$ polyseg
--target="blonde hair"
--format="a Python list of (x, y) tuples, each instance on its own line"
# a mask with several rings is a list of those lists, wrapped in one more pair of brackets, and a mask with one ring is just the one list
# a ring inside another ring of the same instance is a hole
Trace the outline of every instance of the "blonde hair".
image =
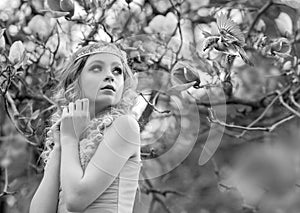
[[(115, 119), (120, 116), (125, 114), (129, 114), (133, 115), (132, 108), (136, 102), (137, 93), (135, 91), (137, 83), (129, 66), (128, 65), (125, 52), (121, 50), (114, 44), (101, 41), (101, 42), (91, 44), (81, 48), (73, 54), (73, 55), (62, 71), (59, 77), (60, 81), (56, 88), (52, 99), (57, 103), (59, 107), (52, 115), (50, 119), (52, 125), (56, 123), (60, 118), (62, 112), (60, 107), (65, 106), (70, 102), (73, 102), (77, 99), (82, 98), (79, 82), (79, 76), (89, 56), (96, 53), (107, 52), (119, 56), (123, 65), (124, 73), (124, 87), (121, 100), (117, 105), (111, 106), (104, 111), (99, 117), (92, 119), (89, 125), (90, 128), (93, 132), (94, 137), (89, 139), (89, 141), (83, 145), (88, 146), (90, 145), (95, 146), (95, 140), (101, 142), (103, 138), (103, 133), (106, 127), (110, 126)], [(48, 126), (47, 131), (47, 136), (45, 140), (44, 150), (41, 154), (41, 157), (46, 165), (50, 152), (53, 150), (54, 142), (52, 131)], [(87, 153), (83, 154), (81, 153), (81, 165), (85, 167), (91, 156)]]

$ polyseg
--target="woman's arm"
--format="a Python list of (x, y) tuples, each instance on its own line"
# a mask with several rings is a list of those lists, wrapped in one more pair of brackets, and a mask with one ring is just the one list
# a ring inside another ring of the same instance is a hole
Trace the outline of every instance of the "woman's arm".
[(87, 167), (84, 173), (80, 165), (78, 150), (78, 139), (70, 135), (64, 136), (62, 135), (61, 141), (62, 147), (61, 170), (62, 180), (62, 186), (66, 196), (66, 203), (68, 211), (82, 211), (98, 197), (102, 194), (118, 175), (124, 165), (129, 158), (140, 149), (140, 130), (137, 122), (131, 115), (123, 115), (115, 120), (105, 133), (103, 141), (99, 145), (95, 153)]
[(56, 213), (57, 211), (58, 198), (60, 178), (60, 162), (61, 154), (60, 131), (60, 126), (57, 124), (51, 128), (51, 133), (53, 137), (54, 143), (55, 144), (50, 154), (46, 165), (44, 171), (44, 175), (42, 180), (36, 192), (31, 201), (29, 213), (41, 213), (39, 212), (48, 213)]
[(54, 146), (54, 147), (50, 154), (49, 159), (46, 164), (43, 178), (36, 192), (31, 201), (29, 213), (56, 213), (57, 211), (58, 198), (59, 186), (59, 177), (60, 163), (60, 159), (61, 151), (59, 146)]

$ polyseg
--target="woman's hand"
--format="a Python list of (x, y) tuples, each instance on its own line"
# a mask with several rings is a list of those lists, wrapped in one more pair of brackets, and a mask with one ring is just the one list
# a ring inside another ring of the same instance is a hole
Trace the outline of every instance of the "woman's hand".
[(74, 104), (73, 102), (69, 103), (69, 106), (64, 108), (62, 113), (61, 128), (61, 136), (63, 137), (67, 136), (79, 140), (80, 135), (81, 135), (88, 125), (90, 121), (89, 104), (89, 100), (85, 98), (86, 99), (82, 99), (76, 100)]

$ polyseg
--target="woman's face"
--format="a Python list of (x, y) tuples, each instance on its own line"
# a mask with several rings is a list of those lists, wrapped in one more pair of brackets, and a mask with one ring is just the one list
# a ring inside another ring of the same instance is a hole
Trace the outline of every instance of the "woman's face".
[(93, 106), (94, 113), (100, 112), (104, 109), (109, 106), (116, 105), (121, 99), (124, 87), (124, 68), (119, 57), (112, 54), (106, 53), (99, 53), (94, 55), (89, 56), (81, 73), (79, 78), (79, 82), (81, 90), (84, 97), (89, 99), (90, 107)]

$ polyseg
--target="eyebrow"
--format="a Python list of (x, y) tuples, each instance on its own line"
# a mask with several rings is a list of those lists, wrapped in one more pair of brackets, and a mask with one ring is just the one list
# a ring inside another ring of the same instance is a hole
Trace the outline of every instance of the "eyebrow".
[[(104, 64), (105, 63), (101, 60), (96, 60), (92, 62), (91, 65), (95, 64), (96, 63)], [(118, 62), (113, 62), (112, 65), (117, 65), (121, 66), (122, 65)]]

